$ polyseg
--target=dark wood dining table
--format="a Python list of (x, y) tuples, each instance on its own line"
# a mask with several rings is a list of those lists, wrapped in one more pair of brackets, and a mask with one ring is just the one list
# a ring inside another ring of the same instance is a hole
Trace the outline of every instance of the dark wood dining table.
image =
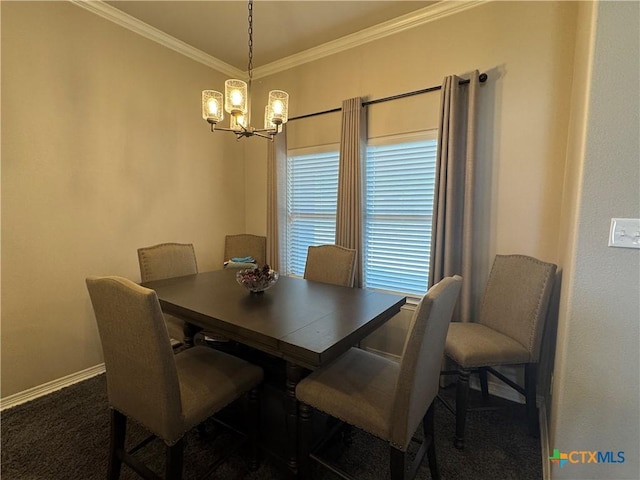
[(405, 297), (367, 289), (351, 288), (283, 276), (269, 289), (261, 293), (251, 293), (235, 280), (237, 270), (227, 269), (143, 283), (143, 285), (155, 290), (164, 311), (181, 317), (190, 323), (207, 331), (218, 332), (232, 340), (286, 360), (287, 465), (292, 476), (297, 476), (297, 404), (295, 388), (307, 370), (313, 370), (334, 360), (375, 330), (397, 313), (406, 301)]

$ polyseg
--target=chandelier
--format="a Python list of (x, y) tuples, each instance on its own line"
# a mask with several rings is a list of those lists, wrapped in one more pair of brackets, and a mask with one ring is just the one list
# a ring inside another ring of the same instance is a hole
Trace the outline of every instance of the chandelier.
[[(274, 136), (282, 131), (282, 125), (288, 121), (288, 100), (289, 96), (286, 92), (279, 90), (273, 90), (269, 92), (268, 101), (264, 112), (264, 128), (256, 129), (250, 125), (251, 89), (253, 70), (253, 0), (249, 0), (248, 5), (248, 82), (236, 79), (226, 80), (224, 97), (221, 92), (213, 90), (202, 90), (202, 116), (211, 126), (211, 132), (216, 130), (233, 132), (238, 140), (243, 137), (257, 136), (273, 140)], [(230, 116), (229, 128), (216, 127), (217, 123), (223, 121), (225, 110)]]

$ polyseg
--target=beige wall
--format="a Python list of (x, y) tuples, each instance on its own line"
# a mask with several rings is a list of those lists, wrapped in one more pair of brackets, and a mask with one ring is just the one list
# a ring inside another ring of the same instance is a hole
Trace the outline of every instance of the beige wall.
[(201, 270), (221, 265), (224, 233), (244, 231), (244, 183), (233, 180), (244, 176), (242, 153), (234, 139), (212, 135), (200, 115), (200, 90), (224, 82), (224, 77), (199, 64), (67, 2), (2, 2), (2, 324), (2, 398), (102, 363), (101, 348), (84, 280), (90, 274), (118, 274), (139, 281), (136, 248), (166, 241), (194, 242)]
[(568, 154), (567, 183), (561, 239), (566, 240), (566, 248), (563, 254), (564, 274), (559, 317), (556, 362), (550, 416), (550, 446), (566, 453), (576, 450), (610, 452), (624, 452), (625, 463), (593, 465), (583, 464), (553, 465), (552, 477), (560, 479), (606, 478), (625, 479), (640, 479), (640, 434), (639, 342), (640, 336), (640, 250), (607, 247), (610, 217), (640, 218), (640, 58), (640, 5), (636, 2), (599, 2), (581, 7), (576, 69), (583, 83), (577, 87), (572, 111), (570, 148)]

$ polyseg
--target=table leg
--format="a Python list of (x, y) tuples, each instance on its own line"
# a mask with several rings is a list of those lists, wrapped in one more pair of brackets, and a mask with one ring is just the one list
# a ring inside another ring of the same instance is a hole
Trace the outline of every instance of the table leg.
[(301, 380), (303, 373), (303, 368), (290, 362), (287, 362), (286, 369), (286, 404), (287, 426), (287, 439), (288, 467), (292, 478), (297, 478), (298, 472), (298, 461), (297, 457), (298, 439), (298, 403), (295, 392), (297, 383)]
[(190, 347), (194, 346), (194, 338), (197, 333), (203, 329), (187, 322), (185, 322), (183, 328), (184, 339), (184, 343), (186, 347)]

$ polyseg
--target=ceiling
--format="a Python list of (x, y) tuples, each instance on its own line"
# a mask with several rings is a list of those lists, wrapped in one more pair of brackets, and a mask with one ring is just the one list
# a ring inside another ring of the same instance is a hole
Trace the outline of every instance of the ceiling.
[[(435, 1), (337, 1), (291, 0), (287, 1), (255, 0), (253, 7), (253, 68), (259, 67), (405, 15), (432, 5)], [(247, 71), (248, 55), (248, 2), (226, 0), (190, 1), (186, 0), (164, 1), (143, 1), (109, 1), (105, 3), (225, 63), (243, 71)]]

